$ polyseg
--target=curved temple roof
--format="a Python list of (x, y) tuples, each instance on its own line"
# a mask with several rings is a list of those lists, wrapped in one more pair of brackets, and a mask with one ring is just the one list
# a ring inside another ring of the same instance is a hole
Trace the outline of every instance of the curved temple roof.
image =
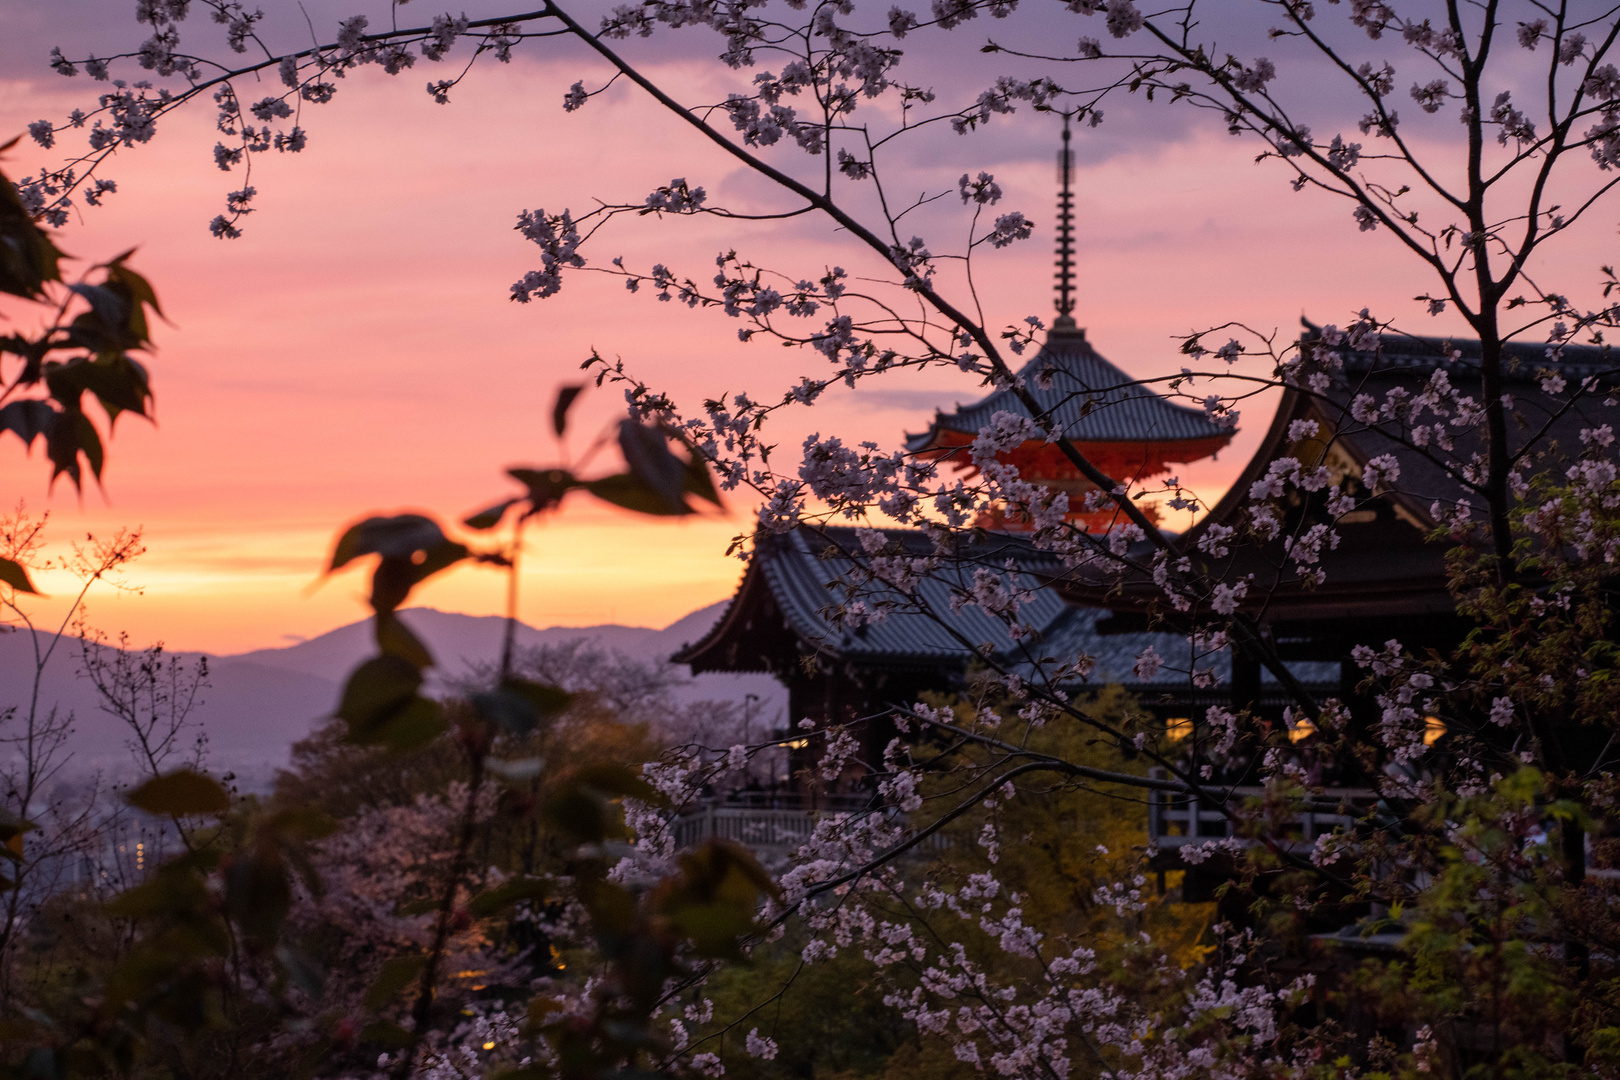
[[(827, 609), (850, 599), (850, 583), (862, 579), (857, 564), (865, 561), (856, 528), (805, 526), (785, 535), (761, 537), (737, 594), (716, 625), (701, 639), (684, 647), (671, 658), (694, 671), (762, 671), (785, 676), (805, 651), (860, 668), (962, 670), (975, 653), (953, 631), (975, 645), (988, 644), (1000, 662), (1027, 678), (1038, 678), (1041, 664), (1086, 654), (1096, 662), (1089, 684), (1119, 683), (1138, 689), (1172, 690), (1189, 686), (1190, 647), (1184, 634), (1157, 631), (1106, 633), (1097, 626), (1106, 609), (1072, 607), (1041, 580), (1060, 569), (1053, 559), (1019, 538), (1003, 535), (984, 538), (965, 551), (966, 563), (946, 566), (918, 583), (911, 597), (889, 587), (854, 587), (863, 599), (895, 602), (901, 605), (880, 620), (857, 627), (837, 625)], [(952, 594), (971, 586), (975, 567), (1003, 568), (1011, 559), (1015, 577), (1036, 590), (1020, 616), (1035, 631), (1021, 643), (1012, 641), (1002, 623), (974, 605), (952, 611)], [(919, 557), (931, 551), (931, 541), (918, 530), (884, 529), (891, 551)], [(1146, 684), (1133, 671), (1135, 660), (1151, 644), (1168, 664)], [(1293, 664), (1299, 677), (1316, 684), (1336, 681), (1337, 664)], [(1229, 681), (1230, 658), (1224, 652), (1199, 658), (1222, 683)]]
[[(1233, 431), (1215, 422), (1201, 411), (1172, 403), (1118, 368), (1095, 351), (1081, 329), (1053, 328), (1041, 350), (1017, 372), (1031, 395), (1061, 424), (1064, 435), (1076, 443), (1166, 443), (1219, 440), (1214, 450), (1231, 439)], [(998, 390), (975, 404), (960, 406), (952, 413), (939, 412), (927, 431), (907, 436), (906, 450), (915, 453), (962, 442), (945, 433), (972, 438), (1000, 411), (1029, 418), (1030, 412), (1011, 390)]]
[[(769, 642), (764, 626), (751, 621), (769, 607), (801, 647), (828, 658), (895, 667), (935, 667), (940, 661), (965, 662), (982, 642), (998, 653), (1019, 651), (1002, 623), (975, 605), (953, 609), (952, 595), (970, 591), (976, 566), (1001, 569), (1009, 559), (1016, 565), (1015, 577), (1034, 594), (1021, 612), (1022, 622), (1040, 632), (1062, 618), (1067, 606), (1053, 590), (1042, 588), (1036, 574), (1053, 569), (1052, 559), (1013, 537), (986, 538), (964, 550), (965, 559), (920, 580), (911, 595), (870, 579), (860, 569), (868, 561), (854, 527), (801, 527), (785, 535), (760, 536), (743, 581), (730, 607), (705, 637), (676, 653), (674, 662), (691, 664), (693, 670), (770, 671), (781, 664), (780, 643)], [(915, 558), (929, 554), (932, 546), (927, 536), (914, 530), (884, 529), (893, 553)], [(832, 610), (855, 600), (872, 607), (892, 607), (884, 617), (858, 625), (836, 619)]]

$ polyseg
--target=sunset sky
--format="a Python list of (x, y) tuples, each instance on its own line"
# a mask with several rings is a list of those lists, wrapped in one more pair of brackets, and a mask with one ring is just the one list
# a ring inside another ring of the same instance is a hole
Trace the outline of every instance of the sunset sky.
[[(151, 550), (128, 575), (144, 591), (95, 597), (92, 621), (139, 641), (224, 652), (288, 643), (364, 616), (361, 578), (347, 575), (311, 592), (337, 529), (363, 513), (420, 507), (452, 519), (509, 492), (504, 466), (555, 460), (546, 420), (554, 391), (595, 347), (686, 402), (741, 389), (770, 398), (823, 361), (767, 343), (739, 344), (732, 319), (628, 294), (617, 281), (575, 276), (555, 298), (522, 307), (507, 300), (508, 286), (539, 260), (512, 227), (518, 211), (636, 198), (676, 176), (707, 187), (713, 199), (769, 206), (772, 195), (631, 88), (620, 84), (573, 115), (559, 108), (569, 84), (601, 73), (577, 48), (530, 45), (509, 65), (481, 64), (442, 107), (421, 90), (439, 72), (423, 65), (395, 80), (372, 68), (350, 77), (334, 101), (306, 118), (311, 144), (301, 155), (263, 156), (251, 180), (261, 194), (242, 240), (215, 241), (206, 226), (239, 179), (214, 168), (211, 111), (199, 107), (167, 120), (154, 141), (116, 159), (118, 194), (62, 231), (61, 247), (92, 261), (135, 245), (171, 321), (156, 331), (157, 425), (126, 419), (112, 443), (105, 491), (46, 490), (46, 464), (0, 441), (8, 499), (49, 513), (60, 538), (141, 525)], [(1290, 189), (1277, 167), (1253, 164), (1255, 147), (1192, 115), (1120, 107), (1100, 129), (1078, 133), (1079, 320), (1100, 352), (1134, 374), (1176, 371), (1175, 334), (1232, 319), (1289, 332), (1301, 315), (1342, 323), (1362, 305), (1401, 316), (1420, 332), (1450, 332), (1457, 324), (1420, 317), (1411, 297), (1431, 286), (1385, 237), (1358, 232), (1343, 202)], [(723, 553), (732, 534), (749, 527), (751, 507), (673, 523), (635, 518), (579, 501), (534, 534), (520, 614), (533, 625), (614, 622), (660, 626), (731, 593), (742, 567)], [(1033, 313), (1049, 318), (1055, 123), (1022, 113), (973, 136), (924, 139), (908, 168), (909, 187), (947, 190), (963, 171), (989, 170), (1038, 226), (1034, 240), (988, 256), (977, 271), (993, 328)], [(140, 42), (129, 0), (0, 0), (0, 140), (92, 101), (96, 83), (53, 75), (45, 62), (53, 44), (72, 56)], [(596, 245), (596, 253), (706, 278), (723, 247), (810, 278), (832, 263), (858, 270), (869, 262), (822, 222), (801, 219), (790, 226), (641, 218)], [(775, 441), (793, 449), (812, 430), (890, 445), (941, 407), (982, 395), (970, 377), (940, 373), (837, 394), (783, 422)], [(695, 101), (725, 97), (713, 37), (689, 30), (677, 40), (626, 46)], [(501, 582), (491, 573), (464, 568), (421, 590), (417, 602), (476, 614), (499, 611)], [(1613, 251), (1613, 210), (1556, 256), (1568, 290), (1589, 287)], [(1217, 462), (1184, 472), (1213, 497), (1270, 420), (1262, 401), (1245, 409), (1239, 439)], [(578, 409), (576, 442), (583, 444), (622, 410), (616, 391), (590, 391)], [(943, 66), (938, 88), (971, 100), (996, 69), (977, 57), (970, 77)], [(5, 165), (15, 175), (55, 159), (26, 141)], [(303, 19), (287, 0), (262, 0), (271, 24)], [(196, 16), (190, 32), (213, 43), (215, 27)], [(994, 28), (958, 30), (973, 48)], [(311, 5), (329, 31), (339, 10)]]

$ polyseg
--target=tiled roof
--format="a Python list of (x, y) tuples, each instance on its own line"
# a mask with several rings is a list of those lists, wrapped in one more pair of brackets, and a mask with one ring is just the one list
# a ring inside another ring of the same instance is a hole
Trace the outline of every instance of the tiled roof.
[[(1168, 691), (1188, 688), (1193, 667), (1211, 669), (1217, 687), (1231, 687), (1231, 658), (1230, 649), (1194, 658), (1186, 635), (1173, 632), (1143, 632), (1103, 633), (1097, 624), (1112, 614), (1104, 609), (1074, 606), (1049, 627), (1042, 642), (1029, 649), (1036, 660), (1051, 658), (1070, 661), (1081, 652), (1093, 658), (1095, 665), (1089, 681), (1092, 685), (1120, 684), (1136, 688)], [(1286, 665), (1298, 680), (1309, 685), (1336, 685), (1341, 677), (1338, 662), (1290, 661)], [(1150, 682), (1144, 684), (1134, 673), (1135, 660), (1151, 645), (1166, 664)], [(1273, 685), (1277, 680), (1271, 671), (1262, 668), (1262, 685)], [(1035, 664), (1026, 663), (1014, 669), (1027, 677), (1034, 674)]]
[[(1062, 615), (1066, 605), (1053, 591), (1039, 587), (1034, 574), (1038, 567), (1050, 568), (1050, 559), (1017, 538), (990, 535), (963, 549), (964, 560), (921, 581), (911, 595), (865, 580), (854, 556), (862, 551), (856, 529), (845, 527), (803, 527), (785, 535), (760, 537), (747, 577), (759, 576), (794, 636), (808, 648), (826, 656), (889, 665), (937, 665), (940, 661), (966, 662), (978, 645), (988, 644), (997, 652), (1015, 647), (1003, 624), (975, 605), (953, 610), (952, 599), (971, 588), (975, 567), (1002, 568), (1010, 558), (1019, 569), (1014, 580), (1035, 590), (1034, 599), (1021, 612), (1025, 623), (1040, 630)], [(893, 607), (883, 618), (856, 627), (839, 623), (831, 610), (853, 599), (861, 600), (870, 608)], [(922, 556), (930, 550), (930, 540), (913, 530), (885, 530), (892, 543), (909, 555)], [(726, 634), (735, 612), (729, 609), (709, 635), (678, 653), (675, 660), (688, 662)], [(732, 607), (742, 602), (750, 584), (747, 578)]]
[[(1386, 334), (1380, 336), (1379, 351), (1345, 352), (1344, 371), (1351, 375), (1373, 373), (1393, 377), (1399, 374), (1425, 375), (1442, 366), (1460, 377), (1478, 373), (1481, 345), (1478, 339), (1428, 337)], [(1529, 382), (1537, 378), (1537, 371), (1544, 368), (1557, 371), (1568, 379), (1582, 379), (1595, 375), (1613, 375), (1620, 366), (1620, 352), (1604, 346), (1565, 345), (1560, 359), (1548, 358), (1549, 344), (1534, 342), (1513, 342), (1504, 345), (1506, 381)], [(1307, 335), (1314, 337), (1320, 328), (1306, 323)]]
[[(1229, 431), (1212, 422), (1202, 411), (1174, 404), (1114, 366), (1093, 349), (1081, 331), (1052, 332), (1043, 348), (1019, 372), (1030, 395), (1062, 425), (1065, 436), (1076, 442), (1173, 442), (1231, 435)], [(998, 390), (975, 404), (960, 406), (952, 413), (938, 412), (928, 432), (907, 436), (907, 449), (913, 453), (930, 447), (941, 430), (974, 435), (999, 411), (1030, 417), (1023, 403), (1010, 390)]]
[[(1580, 429), (1620, 423), (1620, 415), (1598, 395), (1590, 395), (1571, 404), (1566, 399), (1549, 397), (1539, 385), (1538, 372), (1554, 370), (1569, 381), (1571, 390), (1583, 380), (1596, 376), (1606, 385), (1614, 384), (1620, 354), (1604, 347), (1568, 345), (1558, 361), (1548, 358), (1546, 343), (1511, 343), (1505, 346), (1504, 382), (1511, 387), (1514, 413), (1508, 420), (1507, 440), (1510, 452), (1516, 453), (1534, 437), (1545, 447), (1556, 442), (1566, 454), (1580, 446)], [(1480, 342), (1476, 339), (1450, 339), (1383, 334), (1378, 351), (1346, 352), (1343, 372), (1330, 384), (1323, 405), (1331, 413), (1336, 409), (1348, 413), (1354, 396), (1365, 393), (1381, 401), (1394, 388), (1417, 393), (1433, 370), (1446, 368), (1459, 392), (1480, 396), (1479, 368)], [(1403, 444), (1400, 425), (1385, 421), (1370, 428), (1341, 435), (1341, 442), (1352, 445), (1362, 459), (1389, 452), (1401, 463), (1403, 491), (1419, 517), (1426, 519), (1428, 506), (1434, 499), (1467, 500), (1471, 494), (1426, 454)], [(1473, 452), (1487, 452), (1484, 426), (1457, 433), (1453, 461), (1465, 461)]]
[[(746, 608), (764, 605), (767, 593), (800, 646), (830, 659), (861, 665), (959, 670), (976, 654), (973, 646), (987, 644), (1001, 662), (1027, 677), (1045, 659), (1071, 660), (1082, 652), (1096, 659), (1091, 685), (1120, 683), (1130, 687), (1168, 691), (1189, 688), (1188, 644), (1184, 635), (1167, 632), (1100, 633), (1097, 623), (1108, 611), (1070, 606), (1037, 579), (1058, 569), (1052, 559), (1018, 536), (984, 536), (962, 551), (962, 559), (920, 582), (911, 596), (889, 587), (862, 586), (855, 553), (862, 552), (855, 528), (804, 527), (787, 534), (760, 538), (746, 577), (728, 610), (705, 638), (684, 648), (672, 658), (700, 670), (765, 670), (759, 625), (746, 625)], [(1002, 568), (1010, 558), (1020, 581), (1035, 588), (1034, 597), (1022, 611), (1022, 620), (1036, 632), (1014, 643), (1002, 623), (974, 605), (952, 611), (952, 597), (970, 588), (976, 567)], [(880, 620), (855, 628), (838, 625), (827, 610), (850, 599), (852, 588), (869, 605), (886, 602), (899, 605)], [(920, 531), (892, 529), (884, 532), (894, 548), (916, 557), (928, 553), (931, 541)], [(1168, 665), (1147, 685), (1134, 675), (1135, 660), (1151, 644)], [(1314, 683), (1337, 683), (1337, 664), (1290, 664), (1302, 680)], [(1199, 661), (1214, 669), (1219, 684), (1230, 683), (1230, 658), (1225, 653)]]

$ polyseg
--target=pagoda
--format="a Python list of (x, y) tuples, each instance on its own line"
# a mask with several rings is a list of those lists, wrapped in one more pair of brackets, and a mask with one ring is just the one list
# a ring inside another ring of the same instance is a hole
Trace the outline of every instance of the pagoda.
[[(1072, 155), (1067, 117), (1059, 157), (1058, 243), (1056, 265), (1057, 316), (1042, 348), (1018, 373), (1019, 382), (1040, 407), (1042, 418), (1054, 422), (1083, 456), (1119, 483), (1133, 485), (1168, 472), (1171, 464), (1193, 462), (1218, 454), (1235, 433), (1200, 410), (1175, 405), (1115, 366), (1095, 351), (1073, 318), (1074, 296)], [(949, 463), (964, 473), (976, 472), (968, 453), (979, 431), (1000, 411), (1032, 419), (1030, 411), (1013, 391), (1004, 389), (949, 413), (938, 411), (926, 431), (905, 436), (907, 452)], [(1086, 512), (1083, 497), (1096, 486), (1051, 442), (1033, 438), (997, 457), (1000, 462), (1017, 467), (1020, 477), (1042, 487), (1067, 492), (1071, 509), (1065, 519), (1090, 531), (1105, 531), (1118, 514), (1112, 507)], [(982, 512), (978, 526), (999, 531), (1028, 531), (1033, 527), (1025, 514), (1003, 505)], [(1154, 518), (1154, 507), (1143, 507)]]

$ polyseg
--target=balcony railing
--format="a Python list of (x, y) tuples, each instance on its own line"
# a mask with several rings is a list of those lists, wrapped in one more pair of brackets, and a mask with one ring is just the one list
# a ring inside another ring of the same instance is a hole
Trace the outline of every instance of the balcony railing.
[[(1162, 851), (1231, 837), (1231, 822), (1218, 804), (1201, 800), (1195, 795), (1154, 790), (1149, 795), (1149, 836)], [(1332, 805), (1349, 809), (1350, 813), (1302, 811), (1285, 823), (1280, 839), (1286, 847), (1293, 849), (1310, 847), (1321, 836), (1353, 825), (1359, 815), (1376, 803), (1379, 795), (1370, 789), (1345, 788), (1325, 790), (1311, 800), (1317, 805)], [(1246, 800), (1264, 798), (1266, 789), (1256, 786), (1222, 787), (1211, 783), (1210, 788), (1228, 793), (1226, 805), (1241, 806)], [(1159, 780), (1169, 776), (1164, 769), (1153, 769), (1150, 775)]]
[(764, 860), (772, 861), (786, 858), (811, 838), (818, 820), (830, 814), (841, 813), (891, 812), (881, 808), (874, 809), (870, 795), (819, 796), (812, 799), (791, 794), (766, 796), (745, 793), (742, 797), (706, 803), (683, 810), (671, 823), (676, 846), (683, 849), (695, 846), (712, 838), (732, 841), (747, 847)]

